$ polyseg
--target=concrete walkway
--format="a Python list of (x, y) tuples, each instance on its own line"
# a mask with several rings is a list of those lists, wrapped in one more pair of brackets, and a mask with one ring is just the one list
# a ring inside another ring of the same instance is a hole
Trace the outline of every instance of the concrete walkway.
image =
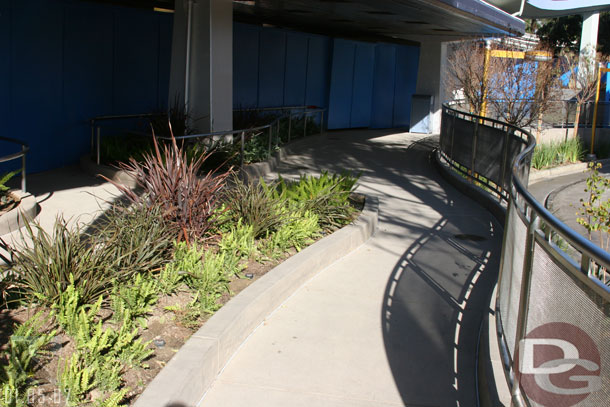
[(200, 404), (206, 407), (223, 406), (309, 406), (476, 406), (475, 361), (479, 326), (497, 275), (501, 247), (502, 229), (489, 213), (442, 180), (429, 159), (433, 141), (411, 134), (394, 134), (382, 131), (342, 131), (303, 141), (281, 169), (282, 175), (293, 176), (304, 172), (335, 171), (362, 171), (359, 191), (380, 198), (379, 232), (364, 245), (321, 272), (297, 291), (253, 333), (223, 370)]
[[(71, 225), (79, 224), (85, 227), (90, 224), (107, 209), (111, 206), (112, 202), (120, 198), (120, 193), (112, 184), (105, 182), (100, 178), (86, 174), (79, 166), (75, 165), (40, 173), (32, 174), (27, 176), (27, 192), (35, 196), (40, 209), (36, 219), (45, 231), (51, 232), (57, 218), (62, 217)], [(18, 246), (22, 241), (21, 234), (18, 230), (1, 236), (5, 241)], [(18, 187), (17, 179), (12, 179), (13, 187)]]

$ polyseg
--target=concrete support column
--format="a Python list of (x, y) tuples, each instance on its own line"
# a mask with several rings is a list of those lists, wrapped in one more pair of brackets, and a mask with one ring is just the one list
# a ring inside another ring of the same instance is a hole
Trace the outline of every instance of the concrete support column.
[(594, 13), (588, 13), (583, 15), (583, 21), (580, 45), (580, 59), (581, 63), (584, 61), (593, 61), (595, 57), (598, 36), (599, 20), (599, 11)]
[(192, 119), (191, 125), (201, 133), (228, 130), (232, 130), (233, 88), (232, 90), (233, 23), (232, 0), (176, 0), (175, 4), (170, 77), (170, 106), (176, 96), (185, 102)]
[(443, 90), (442, 81), (446, 64), (446, 60), (447, 48), (445, 44), (437, 40), (421, 41), (418, 72), (416, 89), (416, 93), (422, 95), (432, 95), (434, 100), (433, 108), (432, 127), (433, 134), (440, 133), (442, 104), (446, 97)]

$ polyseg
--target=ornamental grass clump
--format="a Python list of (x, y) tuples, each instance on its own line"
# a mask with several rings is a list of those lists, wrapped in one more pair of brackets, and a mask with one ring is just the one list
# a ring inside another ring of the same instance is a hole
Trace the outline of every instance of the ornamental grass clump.
[(250, 179), (243, 181), (237, 177), (233, 177), (231, 187), (226, 189), (223, 199), (223, 201), (226, 206), (228, 217), (235, 226), (240, 221), (243, 225), (252, 227), (252, 234), (254, 238), (258, 238), (276, 230), (286, 221), (286, 211), (282, 208), (283, 202), (281, 198), (274, 196), (275, 184), (266, 185), (262, 178), (257, 183)]
[(178, 228), (178, 241), (185, 241), (205, 239), (212, 226), (212, 221), (214, 212), (219, 203), (219, 197), (231, 170), (224, 172), (211, 171), (202, 176), (198, 174), (210, 154), (204, 154), (196, 158), (189, 160), (184, 148), (178, 145), (172, 134), (171, 143), (160, 145), (153, 134), (154, 153), (146, 154), (141, 162), (131, 159), (126, 163), (118, 165), (136, 180), (138, 186), (143, 190), (143, 194), (139, 194), (126, 187), (104, 177), (107, 181), (111, 182), (133, 203), (149, 208), (159, 205), (162, 209), (163, 217)]
[(14, 286), (26, 300), (48, 306), (56, 303), (71, 281), (78, 290), (83, 303), (93, 303), (102, 295), (109, 291), (115, 278), (122, 279), (117, 264), (120, 259), (109, 257), (104, 250), (104, 246), (91, 244), (90, 236), (83, 234), (79, 226), (68, 227), (67, 222), (61, 217), (56, 220), (52, 231), (48, 233), (36, 222), (26, 222), (22, 236), (22, 241), (31, 241), (31, 244), (17, 250), (0, 239), (0, 246), (10, 254), (3, 260), (7, 263), (4, 267)]

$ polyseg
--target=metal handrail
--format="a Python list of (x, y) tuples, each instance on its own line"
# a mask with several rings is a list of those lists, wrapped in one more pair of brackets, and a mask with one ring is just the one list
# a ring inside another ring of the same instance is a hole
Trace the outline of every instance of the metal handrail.
[(0, 136), (0, 140), (9, 142), (17, 144), (21, 146), (21, 151), (19, 152), (0, 157), (0, 163), (5, 162), (11, 161), (16, 159), (21, 158), (21, 188), (22, 192), (26, 193), (26, 155), (29, 151), (29, 147), (27, 143), (21, 141), (13, 138), (4, 137)]
[[(174, 137), (175, 140), (187, 140), (202, 139), (239, 134), (241, 146), (240, 151), (240, 167), (243, 167), (244, 162), (245, 138), (246, 133), (268, 130), (268, 152), (270, 157), (273, 146), (273, 130), (276, 129), (276, 138), (279, 138), (279, 127), (281, 119), (288, 119), (288, 143), (291, 139), (292, 125), (292, 118), (296, 116), (303, 116), (304, 120), (304, 136), (307, 132), (307, 116), (316, 114), (320, 114), (320, 134), (324, 134), (324, 115), (325, 109), (308, 106), (291, 106), (289, 107), (274, 107), (264, 108), (236, 109), (233, 111), (275, 111), (288, 110), (288, 112), (277, 117), (268, 124), (244, 129), (212, 132), (179, 136)], [(99, 165), (101, 161), (101, 140), (102, 138), (100, 126), (95, 126), (96, 122), (102, 121), (145, 118), (157, 117), (161, 114), (151, 113), (146, 114), (117, 115), (107, 116), (99, 116), (91, 119), (91, 148), (96, 152), (96, 163)], [(171, 140), (171, 137), (157, 135), (156, 138), (163, 140)], [(296, 112), (293, 110), (301, 110)]]
[[(537, 265), (533, 262), (536, 245), (544, 248), (552, 262), (573, 278), (583, 292), (592, 292), (610, 303), (610, 288), (591, 273), (595, 265), (610, 269), (610, 254), (569, 227), (549, 211), (531, 195), (526, 186), (530, 162), (536, 143), (531, 133), (517, 128), (521, 134), (527, 136), (527, 146), (515, 158), (511, 166), (511, 179), (509, 191), (509, 212), (506, 229), (513, 222), (521, 222), (527, 231), (525, 242), (508, 242), (510, 233), (505, 235), (501, 261), (502, 267), (498, 281), (502, 289), (503, 276), (506, 272), (509, 280), (513, 279), (513, 273), (520, 273), (522, 282), (518, 290), (518, 303), (513, 302), (518, 308), (517, 314), (512, 321), (516, 331), (508, 334), (514, 341), (515, 349), (510, 349), (506, 330), (506, 316), (501, 313), (501, 301), (512, 301), (509, 293), (505, 299), (499, 289), (496, 299), (496, 316), (498, 339), (507, 381), (511, 390), (511, 395), (516, 405), (527, 405), (527, 395), (523, 392), (520, 384), (516, 378), (514, 358), (519, 343), (526, 335), (528, 315), (531, 310), (530, 295), (532, 276)], [(518, 245), (523, 248), (523, 258), (514, 259), (519, 265), (517, 269), (504, 269), (505, 256), (511, 256), (510, 252), (505, 252), (508, 245)], [(483, 125), (498, 122), (470, 113), (460, 112), (463, 118)], [(554, 236), (559, 236), (572, 248), (580, 254), (580, 259), (560, 248), (554, 242)], [(515, 213), (519, 218), (514, 218), (510, 213)], [(444, 109), (455, 110), (445, 105)], [(510, 211), (511, 206), (516, 212)]]

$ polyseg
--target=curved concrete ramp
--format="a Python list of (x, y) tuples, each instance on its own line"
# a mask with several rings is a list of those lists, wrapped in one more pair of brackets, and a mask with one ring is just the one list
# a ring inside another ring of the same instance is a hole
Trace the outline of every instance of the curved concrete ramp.
[(280, 170), (284, 176), (327, 169), (331, 171), (362, 171), (359, 191), (379, 197), (379, 226), (377, 234), (360, 248), (331, 265), (301, 287), (252, 334), (225, 367), (199, 405), (207, 407), (226, 406), (308, 406), (453, 406), (472, 407), (476, 405), (475, 364), (479, 326), (497, 275), (501, 247), (502, 229), (490, 214), (442, 180), (429, 160), (434, 141), (410, 134), (379, 131), (345, 131), (303, 141), (290, 149), (292, 154)]

